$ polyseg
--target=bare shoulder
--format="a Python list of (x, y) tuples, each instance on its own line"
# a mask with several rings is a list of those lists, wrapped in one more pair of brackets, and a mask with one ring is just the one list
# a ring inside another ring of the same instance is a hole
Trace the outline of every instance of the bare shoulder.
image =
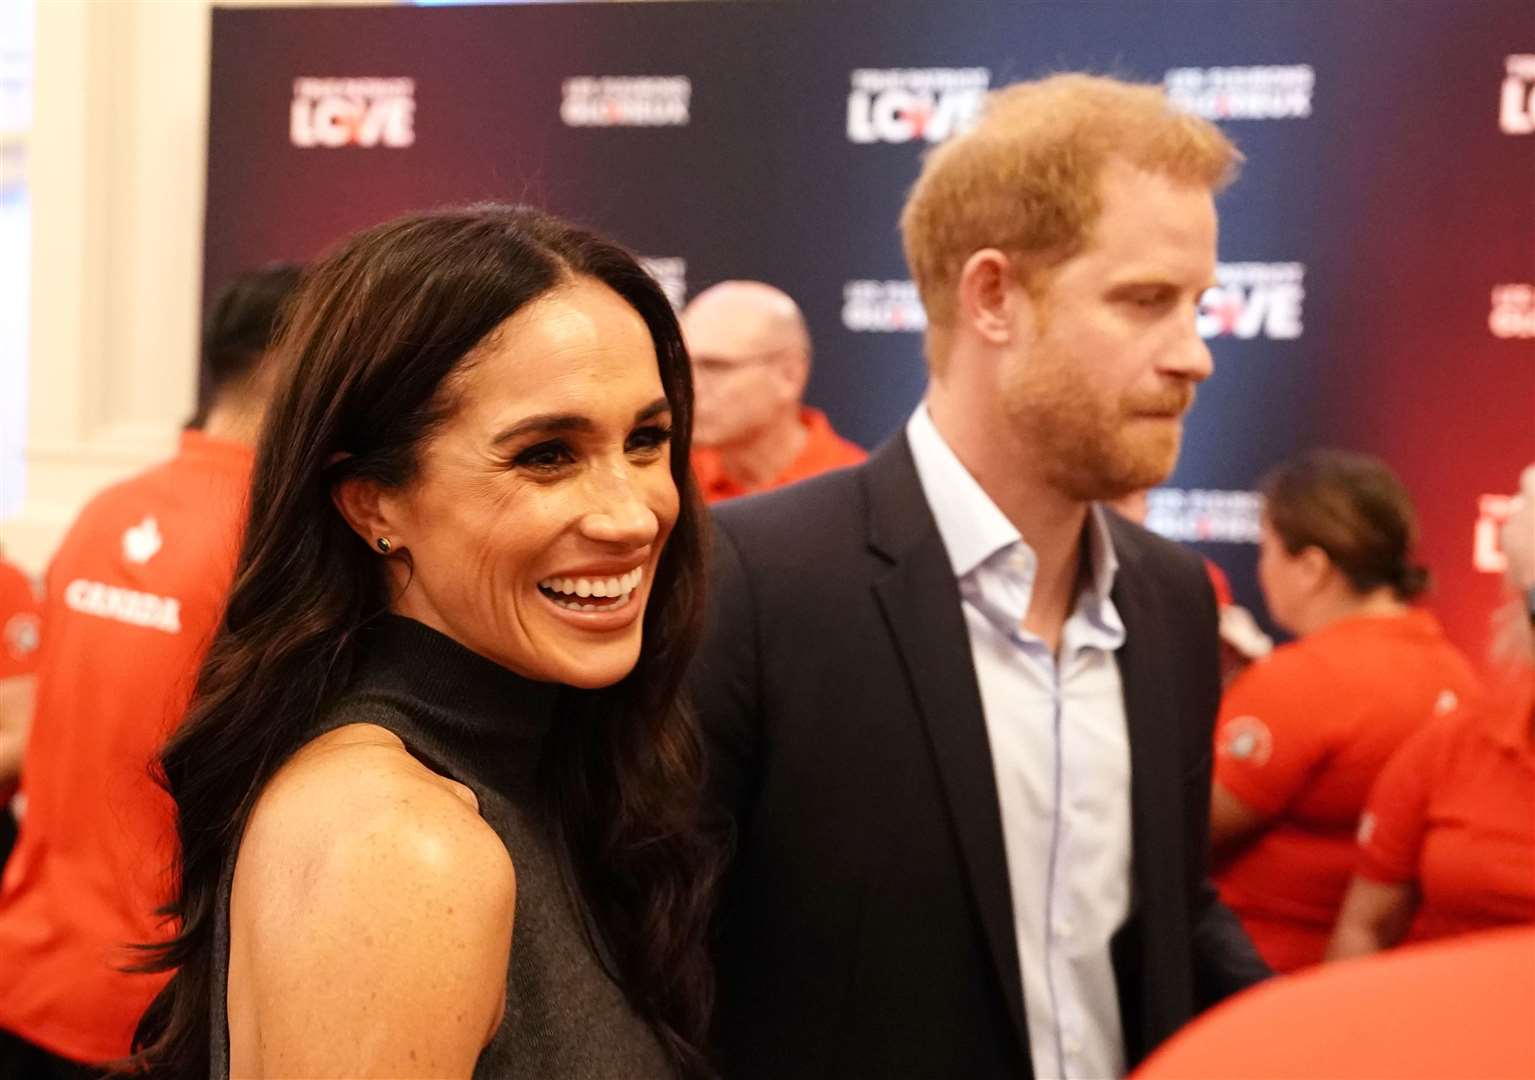
[(271, 860), (288, 865), (317, 859), (333, 871), (368, 874), (372, 865), (425, 872), (435, 868), (479, 872), (494, 886), (498, 865), (510, 872), (510, 858), (498, 837), (479, 816), (477, 799), (467, 786), (434, 772), (409, 753), (395, 734), (374, 725), (356, 724), (332, 731), (310, 742), (279, 770), (259, 797), (242, 840), (240, 862), (256, 870)]
[(278, 771), (259, 798), (241, 843), (231, 900), (229, 1007), (231, 1050), (237, 1060), (266, 1075), (465, 1075), (500, 1020), (516, 893), (514, 865), (499, 837), (480, 817), (471, 791), (421, 765), (391, 732), (369, 725), (351, 725), (314, 740)]

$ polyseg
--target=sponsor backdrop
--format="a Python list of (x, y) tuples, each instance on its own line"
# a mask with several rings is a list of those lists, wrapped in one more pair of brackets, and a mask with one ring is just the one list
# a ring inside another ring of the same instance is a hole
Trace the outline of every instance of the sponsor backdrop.
[(1086, 68), (1163, 84), (1183, 107), (1221, 122), (1249, 159), (1242, 178), (1222, 199), (1219, 285), (1205, 296), (1199, 323), (1216, 357), (1216, 375), (1202, 388), (1177, 474), (1152, 500), (1152, 527), (1195, 544), (1229, 571), (1240, 600), (1262, 613), (1254, 579), (1258, 475), (1281, 457), (1314, 445), (1339, 445), (1385, 456), (1414, 491), (1424, 523), (1423, 553), (1439, 581), (1431, 601), (1461, 644), (1480, 650), (1498, 590), (1494, 521), (1522, 463), (1535, 459), (1535, 26), (1527, 0), (1355, 0), (1333, 3), (867, 1), (836, 3), (653, 3), (421, 8), (216, 10), (214, 19), (205, 288), (212, 293), (241, 268), (275, 259), (310, 257), (345, 233), (411, 208), (482, 199), (529, 201), (611, 233), (643, 257), (676, 302), (728, 276), (770, 280), (799, 299), (813, 330), (817, 358), (808, 398), (846, 435), (871, 447), (899, 427), (923, 391), (922, 310), (903, 263), (895, 220), (924, 150), (969, 123), (987, 88), (1061, 69)]

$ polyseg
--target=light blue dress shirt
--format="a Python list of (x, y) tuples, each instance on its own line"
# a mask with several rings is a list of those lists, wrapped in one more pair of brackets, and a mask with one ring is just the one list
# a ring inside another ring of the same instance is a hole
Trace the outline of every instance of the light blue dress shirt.
[(1118, 567), (1102, 508), (1094, 504), (1086, 520), (1090, 573), (1066, 622), (1057, 653), (1023, 627), (1037, 572), (1037, 556), (943, 440), (923, 402), (910, 419), (906, 431), (918, 474), (959, 584), (984, 713), (1000, 806), (1034, 1075), (1038, 1079), (1103, 1080), (1125, 1074), (1123, 1041), (1110, 941), (1128, 916), (1131, 899), (1130, 753), (1122, 688), (1114, 652), (1125, 640), (1124, 625), (1109, 596)]

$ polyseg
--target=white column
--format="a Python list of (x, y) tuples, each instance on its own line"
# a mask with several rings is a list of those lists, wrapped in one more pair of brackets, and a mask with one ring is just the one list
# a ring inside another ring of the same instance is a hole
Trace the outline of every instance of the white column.
[(121, 1), (110, 3), (40, 3), (37, 10), (34, 114), (27, 167), (33, 212), (27, 479), (22, 514), (0, 527), (8, 557), (34, 573), (41, 570), (62, 532), (91, 493), (167, 454), (194, 401), (200, 294), (210, 8), (208, 3)]
[(28, 165), (33, 207), (30, 353), (26, 491), (21, 515), (0, 525), (6, 556), (34, 574), (41, 571), (68, 525), (91, 494), (171, 453), (180, 427), (194, 407), (200, 313), (212, 0), (39, 0), (36, 17), (34, 113)]

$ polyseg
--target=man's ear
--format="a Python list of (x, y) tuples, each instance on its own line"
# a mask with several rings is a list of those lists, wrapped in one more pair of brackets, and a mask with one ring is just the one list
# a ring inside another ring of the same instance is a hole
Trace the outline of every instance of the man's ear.
[(334, 505), (343, 518), (369, 547), (377, 547), (379, 538), (387, 540), (390, 546), (398, 550), (407, 539), (401, 533), (398, 508), (390, 490), (372, 479), (364, 477), (350, 477), (331, 485), (331, 497)]
[(788, 350), (777, 366), (777, 372), (786, 396), (791, 397), (796, 401), (802, 399), (808, 382), (809, 368), (809, 358), (801, 349)]
[(984, 248), (971, 254), (962, 268), (958, 284), (959, 318), (970, 326), (974, 332), (991, 344), (1002, 345), (1011, 341), (1017, 331), (1016, 323), (1020, 304), (1030, 309), (1026, 313), (1032, 320), (1032, 300), (1020, 285), (1012, 263), (1006, 254), (995, 248)]

